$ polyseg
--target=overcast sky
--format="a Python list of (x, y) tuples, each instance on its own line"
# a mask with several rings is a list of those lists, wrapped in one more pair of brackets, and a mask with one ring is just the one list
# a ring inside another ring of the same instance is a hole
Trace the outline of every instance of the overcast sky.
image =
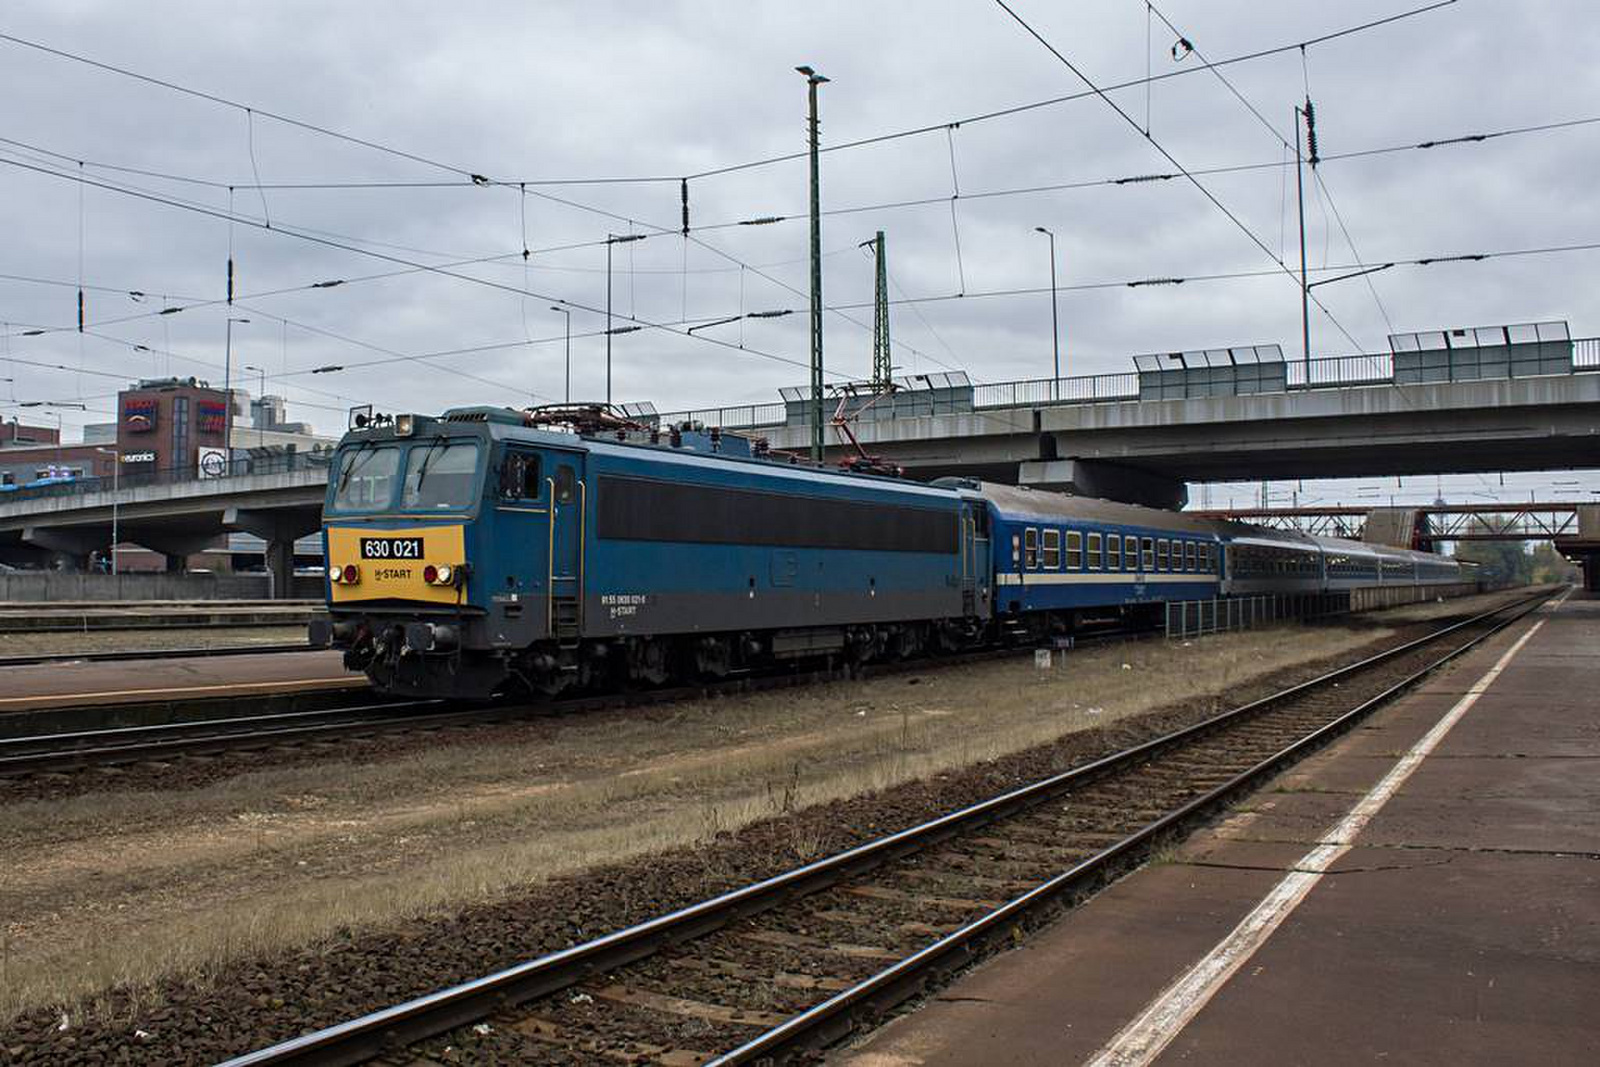
[[(224, 321), (233, 314), (235, 380), (289, 396), (291, 416), (337, 433), (350, 402), (426, 412), (454, 404), (547, 402), (563, 393), (563, 301), (572, 306), (574, 397), (603, 396), (607, 233), (652, 235), (614, 248), (613, 301), (618, 317), (676, 328), (759, 310), (798, 313), (707, 327), (690, 339), (653, 327), (614, 337), (616, 401), (653, 400), (661, 410), (775, 400), (777, 387), (806, 381), (807, 172), (802, 159), (690, 181), (691, 240), (681, 238), (678, 181), (542, 186), (549, 180), (678, 176), (804, 149), (805, 62), (833, 79), (821, 89), (824, 145), (926, 126), (935, 131), (823, 156), (822, 189), (824, 218), (825, 301), (827, 367), (842, 379), (871, 369), (871, 260), (858, 244), (885, 230), (898, 305), (892, 315), (897, 364), (908, 373), (959, 367), (982, 383), (1050, 374), (1049, 246), (1036, 225), (1056, 232), (1065, 374), (1124, 371), (1136, 353), (1274, 341), (1299, 354), (1299, 291), (1273, 259), (1298, 266), (1293, 169), (1283, 164), (1293, 105), (1311, 93), (1324, 157), (1600, 115), (1600, 14), (1591, 0), (1466, 1), (1322, 44), (1226, 67), (1227, 77), (1265, 122), (1191, 56), (1142, 0), (1018, 1), (1012, 6), (1086, 75), (1100, 84), (1191, 71), (1113, 96), (1185, 168), (1259, 167), (1200, 179), (1241, 225), (1180, 179), (990, 196), (978, 194), (1172, 172), (1172, 164), (1105, 103), (1092, 97), (947, 129), (944, 124), (1084, 89), (1074, 74), (989, 0), (914, 3), (128, 4), (56, 0), (7, 4), (1, 32), (427, 159), (411, 159), (0, 41), (0, 272), (41, 281), (0, 280), (2, 414), (21, 401), (83, 402), (89, 410), (58, 409), (66, 426), (109, 419), (115, 390), (131, 378), (170, 373), (222, 380)], [(1310, 266), (1330, 278), (1350, 265), (1600, 242), (1595, 124), (1458, 145), (1324, 161), (1305, 193)], [(1594, 251), (1395, 268), (1316, 289), (1332, 316), (1312, 309), (1313, 355), (1384, 350), (1393, 330), (1567, 319), (1577, 337), (1600, 333)], [(1164, 0), (1156, 8), (1211, 61), (1301, 41), (1419, 6), (1423, 0), (1347, 0), (1343, 3)], [(253, 189), (259, 184), (380, 183), (385, 188)], [(235, 307), (221, 302), (231, 241), (236, 268)], [(75, 332), (78, 280), (89, 286), (86, 333)], [(1185, 284), (1127, 287), (1128, 280), (1183, 277)], [(772, 215), (787, 222), (712, 228)]]

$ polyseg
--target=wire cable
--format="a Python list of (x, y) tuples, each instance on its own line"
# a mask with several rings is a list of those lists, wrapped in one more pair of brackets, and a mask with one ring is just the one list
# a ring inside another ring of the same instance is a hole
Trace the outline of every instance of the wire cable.
[[(1146, 136), (1133, 118), (1090, 79), (1071, 61), (1010, 7), (1005, 0), (993, 0), (997, 5), (1069, 70), (1166, 159), (1173, 166), (1238, 229), (1270, 259), (1278, 265), (1284, 274), (1301, 286), (1293, 271), (1231, 210), (1177, 160), (1168, 150), (1152, 137)], [(1350, 343), (1359, 350), (1360, 344), (1321, 301), (1312, 295), (1312, 300)]]

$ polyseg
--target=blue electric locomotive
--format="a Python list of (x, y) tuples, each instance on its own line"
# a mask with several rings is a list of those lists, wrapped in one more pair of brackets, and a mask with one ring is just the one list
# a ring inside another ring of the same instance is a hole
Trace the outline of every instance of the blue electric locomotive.
[(1455, 561), (1043, 491), (947, 478), (932, 484), (813, 467), (770, 455), (744, 437), (694, 428), (651, 431), (591, 409), (569, 430), (570, 411), (555, 415), (469, 407), (436, 418), (405, 415), (351, 429), (335, 457), (324, 512), (330, 614), (313, 625), (312, 642), (336, 646), (384, 692), (481, 698), (516, 689), (553, 694), (572, 686), (657, 684), (675, 677), (716, 677), (757, 666), (823, 656), (858, 662), (1066, 633), (1084, 625), (1152, 615), (1164, 602), (1249, 593), (1319, 591), (1365, 583), (1455, 581)]

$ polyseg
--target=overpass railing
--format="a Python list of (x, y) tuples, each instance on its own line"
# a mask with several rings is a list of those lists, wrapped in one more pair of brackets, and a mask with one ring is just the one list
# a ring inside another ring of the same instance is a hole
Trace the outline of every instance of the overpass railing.
[[(1135, 401), (1139, 396), (1139, 374), (1131, 372), (977, 384), (973, 386), (973, 411)], [(1397, 387), (1392, 353), (1368, 353), (1286, 362), (1288, 391), (1368, 387)], [(777, 428), (786, 425), (787, 411), (783, 402), (669, 412), (659, 415), (662, 425), (691, 421), (731, 429)], [(1600, 371), (1600, 337), (1572, 340), (1572, 372)], [(831, 415), (833, 403), (830, 399), (825, 410)], [(1485, 380), (1465, 377), (1446, 380)]]
[(83, 495), (90, 493), (217, 480), (239, 477), (316, 470), (326, 473), (331, 462), (332, 452), (286, 452), (256, 457), (245, 457), (201, 468), (194, 465), (121, 474), (116, 477), (98, 477), (55, 480), (46, 484), (21, 486), (0, 491), (0, 505), (22, 500)]

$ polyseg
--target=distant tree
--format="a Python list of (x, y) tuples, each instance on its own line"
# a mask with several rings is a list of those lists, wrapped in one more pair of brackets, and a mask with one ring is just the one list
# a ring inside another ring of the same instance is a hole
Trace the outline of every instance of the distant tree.
[(1570, 582), (1579, 582), (1580, 573), (1579, 568), (1561, 556), (1550, 542), (1540, 542), (1534, 548), (1531, 558), (1531, 580), (1538, 584)]
[[(1526, 584), (1532, 579), (1533, 557), (1527, 552), (1526, 543), (1518, 541), (1484, 540), (1457, 542), (1454, 555), (1459, 560), (1479, 564), (1482, 579), (1511, 584)], [(1482, 519), (1474, 518), (1468, 532), (1485, 532), (1490, 528)]]

